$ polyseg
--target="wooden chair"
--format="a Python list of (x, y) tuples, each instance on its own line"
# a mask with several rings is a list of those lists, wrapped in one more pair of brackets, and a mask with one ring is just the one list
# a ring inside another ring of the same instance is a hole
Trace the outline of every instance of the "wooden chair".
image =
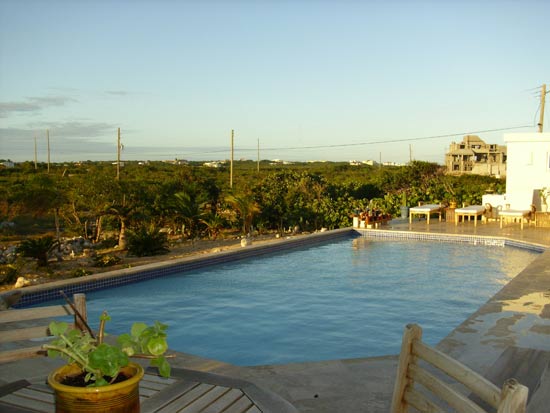
[[(450, 411), (474, 413), (486, 413), (485, 406), (489, 406), (499, 413), (525, 413), (528, 394), (528, 389), (513, 379), (508, 379), (501, 390), (483, 377), (454, 359), (422, 342), (422, 330), (417, 324), (410, 324), (405, 327), (391, 407), (391, 413), (408, 413), (410, 406), (420, 412), (433, 412)], [(461, 383), (473, 393), (472, 398), (465, 394), (458, 391)], [(441, 372), (446, 373), (444, 377)]]
[(39, 356), (45, 353), (41, 348), (41, 345), (36, 345), (36, 339), (45, 339), (51, 335), (49, 331), (48, 325), (52, 318), (69, 315), (74, 315), (74, 328), (78, 328), (82, 330), (86, 330), (87, 315), (85, 294), (74, 294), (73, 298), (74, 304), (70, 304), (38, 307), (23, 309), (11, 309), (0, 311), (0, 363), (18, 360), (19, 359)]

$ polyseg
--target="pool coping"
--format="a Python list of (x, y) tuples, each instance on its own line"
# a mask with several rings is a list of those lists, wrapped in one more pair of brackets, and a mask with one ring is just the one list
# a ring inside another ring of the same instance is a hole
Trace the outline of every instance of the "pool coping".
[(322, 243), (356, 234), (357, 236), (374, 238), (468, 243), (468, 244), (523, 248), (538, 252), (543, 252), (549, 248), (545, 245), (529, 242), (513, 240), (505, 237), (438, 233), (376, 229), (360, 229), (348, 227), (340, 229), (282, 238), (259, 244), (252, 244), (244, 247), (168, 260), (76, 278), (52, 282), (21, 288), (22, 296), (16, 307), (19, 308), (59, 299), (61, 290), (68, 295), (88, 292), (125, 285), (149, 279), (162, 277), (176, 273), (194, 270), (209, 266), (218, 265), (244, 259)]
[(412, 231), (386, 230), (374, 229), (360, 229), (354, 228), (354, 230), (366, 237), (390, 239), (416, 240), (427, 241), (466, 243), (476, 245), (481, 245), (505, 247), (513, 247), (520, 248), (542, 253), (550, 248), (543, 244), (525, 241), (520, 241), (500, 236), (475, 235), (455, 234), (448, 234), (435, 232), (431, 233)]

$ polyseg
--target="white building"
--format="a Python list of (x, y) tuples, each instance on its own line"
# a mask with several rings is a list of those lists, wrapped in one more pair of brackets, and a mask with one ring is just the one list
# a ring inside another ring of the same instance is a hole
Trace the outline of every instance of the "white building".
[[(506, 194), (502, 202), (504, 208), (508, 205), (510, 209), (523, 210), (528, 210), (533, 203), (539, 212), (541, 210), (540, 188), (550, 188), (550, 133), (516, 133), (504, 135), (504, 140), (507, 145), (507, 167)], [(492, 205), (499, 205), (493, 201)]]

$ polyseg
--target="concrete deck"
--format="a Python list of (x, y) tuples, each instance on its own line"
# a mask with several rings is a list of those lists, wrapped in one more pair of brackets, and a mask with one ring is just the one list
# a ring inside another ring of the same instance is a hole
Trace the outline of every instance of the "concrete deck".
[[(389, 408), (398, 356), (318, 362), (268, 366), (240, 367), (179, 352), (173, 366), (218, 373), (244, 379), (278, 394), (292, 403), (302, 412), (387, 412)], [(509, 346), (519, 346), (537, 350), (550, 351), (550, 249), (537, 258), (484, 305), (454, 330), (438, 344), (438, 348), (458, 359), (473, 369), (483, 374)], [(456, 226), (452, 223), (432, 221), (427, 225), (425, 220), (415, 221), (394, 220), (382, 229), (435, 233), (477, 235), (509, 238), (544, 246), (550, 248), (550, 229), (544, 228), (526, 227), (521, 231), (519, 224), (510, 224), (501, 229), (497, 222), (474, 226), (474, 222), (466, 222)], [(0, 383), (19, 379), (46, 376), (53, 366), (61, 362), (43, 358), (2, 365), (0, 371)]]

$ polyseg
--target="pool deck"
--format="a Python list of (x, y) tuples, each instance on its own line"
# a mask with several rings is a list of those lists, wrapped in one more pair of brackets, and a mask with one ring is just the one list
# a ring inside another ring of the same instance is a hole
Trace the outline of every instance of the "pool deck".
[[(411, 224), (404, 220), (393, 220), (383, 230), (423, 233), (471, 235), (511, 239), (549, 248), (439, 343), (437, 347), (482, 374), (490, 373), (492, 367), (506, 351), (517, 346), (550, 355), (550, 228), (526, 227), (521, 231), (519, 224), (508, 225), (501, 229), (497, 221), (475, 226), (473, 222), (465, 222), (456, 226), (452, 223), (432, 221), (427, 225), (425, 220), (416, 220)], [(312, 362), (267, 366), (241, 367), (178, 352), (178, 356), (173, 362), (173, 366), (220, 374), (248, 381), (278, 394), (293, 404), (301, 412), (389, 412), (394, 377), (397, 366), (397, 356)], [(32, 378), (46, 375), (59, 361), (41, 358), (2, 365), (0, 371), (0, 383), (13, 381), (21, 378)], [(515, 355), (514, 363), (524, 362)], [(548, 386), (545, 393), (550, 394), (550, 380)], [(531, 409), (528, 413), (535, 413), (540, 410)]]

